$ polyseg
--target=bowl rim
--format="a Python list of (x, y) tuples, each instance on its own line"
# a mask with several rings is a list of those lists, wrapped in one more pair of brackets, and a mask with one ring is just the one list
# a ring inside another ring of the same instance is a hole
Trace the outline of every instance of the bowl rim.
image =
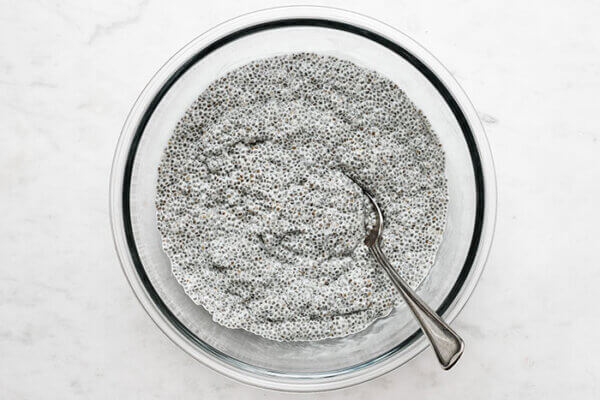
[(472, 293), (483, 270), (493, 238), (496, 215), (496, 182), (493, 160), (483, 127), (474, 108), (464, 92), (448, 70), (430, 53), (409, 37), (391, 26), (367, 16), (338, 8), (318, 6), (287, 6), (259, 10), (225, 21), (195, 38), (169, 59), (151, 79), (137, 99), (124, 124), (114, 155), (110, 179), (109, 198), (110, 218), (114, 244), (124, 273), (137, 298), (153, 321), (173, 342), (197, 360), (226, 376), (251, 385), (271, 389), (300, 392), (330, 390), (354, 385), (374, 378), (403, 365), (425, 349), (429, 345), (419, 330), (393, 349), (365, 363), (339, 370), (315, 374), (291, 374), (263, 369), (234, 359), (187, 333), (187, 329), (170, 311), (157, 294), (144, 271), (133, 239), (129, 209), (129, 188), (132, 168), (139, 139), (152, 112), (173, 83), (193, 64), (214, 49), (249, 33), (286, 26), (318, 26), (344, 30), (367, 37), (389, 47), (418, 67), (442, 94), (458, 120), (465, 135), (473, 163), (477, 188), (477, 200), (476, 219), (471, 247), (458, 281), (438, 310), (449, 323), (458, 315)]

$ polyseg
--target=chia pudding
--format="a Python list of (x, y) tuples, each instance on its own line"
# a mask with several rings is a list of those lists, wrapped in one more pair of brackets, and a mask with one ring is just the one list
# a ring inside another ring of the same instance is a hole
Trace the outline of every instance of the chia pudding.
[(158, 225), (164, 250), (171, 261), (173, 274), (191, 300), (207, 309), (216, 322), (230, 328), (241, 328), (270, 339), (282, 341), (316, 340), (355, 334), (389, 313), (401, 300), (394, 286), (369, 253), (363, 241), (373, 217), (370, 203), (354, 180), (370, 190), (386, 215), (382, 249), (412, 289), (419, 285), (432, 267), (445, 225), (448, 199), (442, 146), (424, 115), (396, 84), (376, 72), (334, 57), (303, 52), (258, 60), (231, 71), (208, 86), (177, 123), (159, 166), (156, 201)]

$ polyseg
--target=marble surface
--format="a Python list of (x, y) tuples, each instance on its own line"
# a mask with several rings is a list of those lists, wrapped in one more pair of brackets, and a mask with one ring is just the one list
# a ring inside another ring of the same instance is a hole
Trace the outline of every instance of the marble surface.
[[(123, 276), (113, 248), (108, 217), (108, 180), (112, 154), (124, 119), (140, 90), (167, 58), (197, 34), (226, 19), (251, 10), (289, 3), (284, 1), (170, 1), (0, 1), (0, 212), (0, 255), (0, 399), (79, 398), (275, 399), (296, 397), (240, 385), (193, 361), (158, 331), (137, 302)], [(516, 399), (600, 398), (600, 341), (596, 338), (600, 320), (597, 304), (600, 273), (598, 266), (600, 173), (600, 132), (598, 126), (600, 82), (600, 2), (520, 1), (344, 1), (322, 2), (366, 13), (400, 28), (429, 49), (451, 70), (476, 106), (485, 125), (496, 162), (499, 194), (497, 231), (488, 264), (474, 296), (454, 324), (467, 341), (467, 351), (457, 368), (445, 373), (436, 366), (430, 349), (399, 370), (363, 385), (310, 398), (335, 399), (461, 398)]]

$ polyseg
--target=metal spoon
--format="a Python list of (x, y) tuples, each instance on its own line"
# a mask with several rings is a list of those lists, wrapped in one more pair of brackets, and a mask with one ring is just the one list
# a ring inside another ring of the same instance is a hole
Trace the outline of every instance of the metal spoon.
[(385, 270), (416, 318), (421, 328), (429, 340), (440, 363), (443, 369), (450, 369), (458, 360), (462, 354), (464, 349), (464, 342), (428, 305), (424, 303), (408, 285), (404, 281), (396, 270), (389, 262), (387, 258), (383, 253), (380, 247), (384, 219), (383, 214), (377, 203), (369, 192), (362, 185), (355, 181), (369, 199), (373, 206), (376, 212), (376, 223), (367, 236), (364, 243), (369, 247), (370, 251), (377, 261)]

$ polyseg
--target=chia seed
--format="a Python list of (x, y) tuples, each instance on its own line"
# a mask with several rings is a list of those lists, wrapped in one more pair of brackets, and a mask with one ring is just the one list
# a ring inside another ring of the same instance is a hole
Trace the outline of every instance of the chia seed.
[(445, 225), (448, 199), (442, 147), (426, 118), (396, 84), (377, 73), (336, 57), (299, 53), (259, 60), (243, 66), (214, 81), (193, 103), (176, 126), (159, 165), (156, 202), (158, 226), (164, 250), (171, 261), (173, 274), (190, 298), (210, 312), (216, 322), (230, 328), (240, 328), (277, 341), (317, 340), (348, 335), (365, 329), (378, 318), (385, 316), (402, 300), (388, 278), (372, 258), (363, 242), (373, 215), (369, 203), (352, 179), (360, 182), (372, 192), (386, 215), (382, 249), (410, 286), (416, 288), (427, 275), (435, 259)]

